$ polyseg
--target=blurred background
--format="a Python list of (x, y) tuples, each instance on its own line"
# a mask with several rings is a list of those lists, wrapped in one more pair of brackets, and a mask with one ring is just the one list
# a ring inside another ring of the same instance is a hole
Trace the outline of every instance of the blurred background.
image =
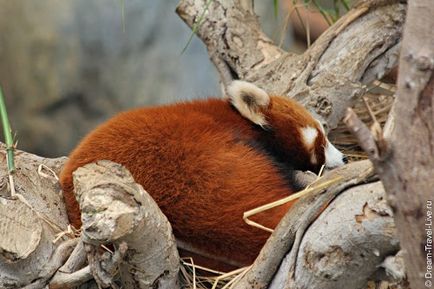
[[(67, 1), (47, 0), (28, 1), (24, 0), (0, 0), (0, 84), (6, 99), (10, 120), (18, 142), (18, 148), (47, 157), (55, 157), (68, 154), (84, 135), (100, 123), (122, 110), (139, 106), (168, 103), (187, 99), (221, 95), (216, 72), (201, 41), (195, 36), (183, 54), (182, 50), (187, 45), (191, 31), (174, 12), (179, 0), (71, 0)], [(255, 8), (267, 34), (284, 48), (295, 51), (303, 51), (307, 44), (302, 26), (292, 17), (294, 13), (281, 13), (290, 9), (289, 2), (281, 1), (277, 17), (273, 1), (255, 1)], [(315, 11), (307, 19), (312, 22), (308, 42), (312, 41), (326, 28), (328, 23)]]

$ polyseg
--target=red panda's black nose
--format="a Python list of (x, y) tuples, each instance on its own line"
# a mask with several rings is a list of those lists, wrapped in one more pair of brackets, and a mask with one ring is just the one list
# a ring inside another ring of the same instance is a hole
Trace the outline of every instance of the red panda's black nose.
[(346, 165), (348, 163), (348, 159), (347, 156), (343, 156), (342, 159), (342, 160)]

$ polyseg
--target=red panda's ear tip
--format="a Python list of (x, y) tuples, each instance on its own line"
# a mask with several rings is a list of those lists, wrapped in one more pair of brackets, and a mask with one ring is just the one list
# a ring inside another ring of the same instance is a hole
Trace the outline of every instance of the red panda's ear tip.
[(267, 123), (265, 119), (265, 116), (261, 113), (261, 109), (267, 108), (270, 102), (270, 97), (265, 91), (253, 84), (248, 82), (239, 80), (235, 80), (228, 86), (227, 91), (228, 97), (230, 98), (231, 102), (241, 115), (256, 124), (264, 127)]
[(244, 102), (248, 105), (253, 105), (261, 107), (268, 106), (270, 101), (270, 97), (265, 91), (254, 84), (246, 81), (239, 80), (235, 80), (228, 86), (227, 93), (231, 100), (239, 100)]

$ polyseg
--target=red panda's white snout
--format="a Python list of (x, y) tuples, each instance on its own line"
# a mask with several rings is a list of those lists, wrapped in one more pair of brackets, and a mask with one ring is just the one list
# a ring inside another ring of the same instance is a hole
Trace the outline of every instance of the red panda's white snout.
[(325, 167), (329, 169), (330, 169), (341, 166), (348, 162), (346, 156), (330, 143), (330, 142), (327, 138), (327, 142), (324, 150), (325, 158)]
[(319, 125), (320, 130), (321, 132), (324, 136), (325, 140), (324, 151), (324, 155), (325, 163), (324, 161), (325, 168), (330, 169), (332, 169), (343, 165), (347, 163), (348, 163), (348, 161), (347, 157), (334, 146), (328, 139), (325, 134), (325, 130), (321, 122), (317, 120), (316, 120)]

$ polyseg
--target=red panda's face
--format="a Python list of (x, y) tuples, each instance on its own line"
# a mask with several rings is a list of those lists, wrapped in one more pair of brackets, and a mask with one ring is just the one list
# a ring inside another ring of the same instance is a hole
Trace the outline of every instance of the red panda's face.
[(273, 96), (269, 96), (264, 91), (249, 83), (241, 81), (235, 81), (228, 90), (232, 103), (244, 117), (250, 120), (264, 129), (263, 140), (269, 148), (271, 148), (282, 160), (290, 165), (295, 169), (302, 170), (310, 170), (317, 173), (323, 164), (328, 168), (333, 168), (342, 165), (347, 162), (345, 156), (329, 142), (319, 121), (315, 120), (305, 108), (296, 102), (285, 97)]
[(323, 164), (328, 168), (333, 168), (342, 165), (347, 161), (344, 155), (333, 146), (327, 138), (320, 122), (313, 118), (309, 112), (302, 106), (296, 102), (287, 98), (276, 96), (272, 96), (268, 107), (264, 109), (263, 113), (268, 123), (267, 125), (272, 132), (275, 144), (283, 155), (285, 159), (297, 169), (304, 170), (310, 170), (317, 173)]

